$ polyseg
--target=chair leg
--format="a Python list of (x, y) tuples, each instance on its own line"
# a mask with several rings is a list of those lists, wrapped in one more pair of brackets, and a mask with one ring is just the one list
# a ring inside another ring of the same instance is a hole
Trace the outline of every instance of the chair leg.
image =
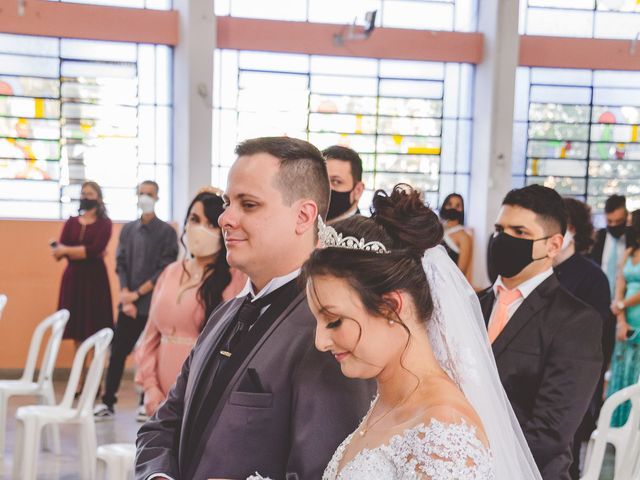
[[(44, 441), (44, 445), (47, 450), (53, 452), (56, 456), (61, 454), (59, 425), (56, 423), (51, 423), (45, 427), (43, 434)], [(47, 388), (40, 399), (43, 405), (55, 406), (55, 395), (52, 388)]]
[(5, 448), (5, 439), (7, 424), (7, 407), (8, 399), (4, 391), (0, 391), (0, 459), (4, 458)]
[(41, 435), (41, 427), (36, 419), (27, 418), (22, 422), (20, 437), (20, 456), (14, 460), (14, 479), (18, 480), (36, 480), (37, 470), (37, 466), (39, 454)]
[(106, 465), (104, 460), (98, 458), (96, 464), (96, 480), (104, 480), (107, 472), (105, 471), (106, 469)]
[(79, 434), (78, 437), (81, 468), (81, 478), (88, 480), (95, 480), (96, 468), (96, 460), (97, 440), (94, 420), (92, 416), (80, 422)]
[(17, 480), (21, 477), (22, 463), (22, 458), (24, 447), (24, 424), (21, 420), (17, 419), (13, 458), (12, 480)]

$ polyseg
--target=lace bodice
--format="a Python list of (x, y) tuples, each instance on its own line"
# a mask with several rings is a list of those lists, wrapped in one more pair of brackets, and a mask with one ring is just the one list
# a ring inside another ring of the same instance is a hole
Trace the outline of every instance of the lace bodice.
[(338, 473), (339, 464), (354, 434), (352, 434), (339, 446), (324, 473), (323, 480), (480, 480), (491, 480), (495, 479), (491, 453), (476, 436), (476, 429), (462, 420), (457, 424), (441, 422), (433, 418), (428, 425), (422, 424), (406, 430), (401, 434), (392, 437), (388, 444), (372, 449), (363, 449)]

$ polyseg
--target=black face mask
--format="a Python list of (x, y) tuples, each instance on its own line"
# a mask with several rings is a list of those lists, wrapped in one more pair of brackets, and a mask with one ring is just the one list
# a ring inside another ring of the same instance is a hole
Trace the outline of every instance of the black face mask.
[(613, 237), (617, 239), (621, 237), (625, 232), (627, 227), (623, 224), (620, 225), (613, 226), (609, 226), (608, 225), (607, 230)]
[(82, 198), (80, 201), (79, 211), (87, 211), (97, 207), (98, 205), (98, 201), (99, 200)]
[(330, 196), (330, 200), (329, 209), (327, 215), (327, 220), (331, 220), (340, 216), (349, 210), (352, 206), (350, 196), (353, 190), (345, 192), (338, 192), (331, 189)]
[(462, 224), (464, 217), (464, 213), (453, 208), (443, 208), (440, 212), (441, 218), (445, 220), (457, 221)]
[(502, 232), (491, 238), (489, 250), (489, 260), (495, 272), (505, 278), (511, 278), (517, 275), (525, 268), (534, 261), (541, 260), (548, 257), (533, 259), (533, 246), (534, 242), (547, 239), (551, 237), (545, 237), (533, 240), (514, 237)]

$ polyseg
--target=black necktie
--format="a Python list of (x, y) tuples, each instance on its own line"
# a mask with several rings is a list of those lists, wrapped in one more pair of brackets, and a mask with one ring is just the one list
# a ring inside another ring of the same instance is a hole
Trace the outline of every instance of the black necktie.
[(236, 315), (235, 320), (235, 324), (230, 329), (223, 342), (219, 353), (225, 357), (231, 357), (238, 345), (258, 319), (263, 308), (271, 303), (274, 291), (272, 293), (264, 296), (252, 301), (252, 294), (248, 294)]

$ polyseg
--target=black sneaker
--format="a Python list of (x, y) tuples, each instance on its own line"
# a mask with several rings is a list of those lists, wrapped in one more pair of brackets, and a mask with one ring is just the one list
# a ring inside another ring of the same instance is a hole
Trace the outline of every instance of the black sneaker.
[(115, 414), (113, 407), (111, 407), (105, 404), (100, 404), (95, 407), (93, 413), (96, 420), (103, 420), (113, 418)]

